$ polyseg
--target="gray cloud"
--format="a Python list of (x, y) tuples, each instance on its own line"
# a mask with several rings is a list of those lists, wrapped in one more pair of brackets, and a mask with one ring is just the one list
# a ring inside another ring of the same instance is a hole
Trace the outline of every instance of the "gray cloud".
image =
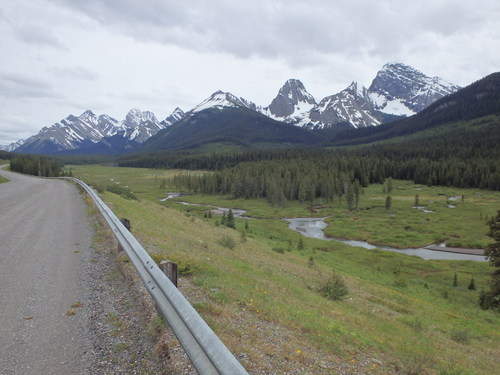
[(50, 84), (37, 78), (29, 77), (28, 75), (16, 73), (0, 73), (0, 96), (8, 97), (21, 98), (53, 97), (56, 96), (55, 95)]
[(39, 25), (33, 24), (25, 25), (21, 27), (16, 27), (15, 33), (17, 34), (18, 38), (26, 43), (45, 46), (50, 46), (55, 48), (64, 50), (68, 50), (64, 43), (47, 28)]
[(95, 72), (88, 69), (84, 67), (76, 66), (68, 66), (64, 67), (51, 67), (46, 70), (55, 77), (66, 77), (66, 78), (82, 80), (87, 81), (94, 81), (98, 79), (99, 75)]
[(328, 0), (311, 1), (289, 0), (238, 2), (226, 0), (201, 1), (187, 0), (181, 2), (156, 0), (141, 2), (130, 0), (91, 0), (75, 2), (70, 0), (55, 0), (98, 20), (103, 26), (112, 28), (140, 40), (177, 45), (203, 51), (218, 51), (240, 57), (258, 56), (268, 58), (282, 57), (292, 63), (302, 63), (310, 53), (324, 54), (348, 53), (359, 56), (368, 51), (375, 54), (399, 53), (407, 43), (417, 41), (422, 32), (440, 35), (452, 35), (468, 27), (474, 26), (495, 14), (500, 15), (500, 3), (484, 0), (477, 0), (473, 3), (460, 0), (439, 1), (427, 0), (416, 2), (392, 0), (383, 1), (351, 0), (332, 1)]

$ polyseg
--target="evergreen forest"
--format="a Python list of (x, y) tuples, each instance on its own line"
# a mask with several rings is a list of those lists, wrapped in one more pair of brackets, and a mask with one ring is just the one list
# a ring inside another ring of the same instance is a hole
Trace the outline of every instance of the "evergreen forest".
[(215, 173), (186, 173), (176, 175), (175, 182), (179, 189), (209, 194), (229, 194), (236, 198), (266, 198), (275, 206), (291, 200), (308, 201), (321, 198), (341, 204), (344, 200), (349, 208), (355, 208), (360, 189), (372, 183), (381, 183), (390, 178), (408, 180), (420, 184), (496, 190), (500, 190), (500, 150), (497, 146), (500, 141), (499, 115), (494, 115), (473, 120), (449, 124), (420, 132), (418, 136), (408, 136), (403, 139), (393, 139), (368, 145), (330, 148), (326, 147), (267, 150), (227, 153), (215, 153), (202, 155), (185, 153), (157, 153), (130, 155), (118, 160), (120, 166), (213, 171)]
[(61, 175), (63, 166), (58, 160), (54, 159), (49, 159), (45, 157), (37, 155), (13, 154), (10, 163), (10, 170), (18, 172), (37, 176), (48, 177), (57, 177)]

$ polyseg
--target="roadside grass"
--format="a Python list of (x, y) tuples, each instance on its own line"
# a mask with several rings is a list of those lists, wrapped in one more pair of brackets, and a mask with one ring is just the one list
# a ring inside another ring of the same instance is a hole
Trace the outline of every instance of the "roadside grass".
[[(170, 259), (189, 271), (183, 276), (194, 290), (190, 301), (233, 353), (245, 353), (241, 361), (248, 370), (257, 370), (271, 362), (274, 371), (284, 370), (283, 366), (315, 368), (314, 353), (321, 352), (326, 363), (340, 359), (347, 363), (361, 363), (363, 358), (373, 358), (382, 363), (375, 368), (365, 363), (364, 373), (393, 374), (429, 373), (433, 375), (468, 368), (471, 374), (492, 374), (498, 370), (497, 359), (500, 355), (500, 315), (481, 310), (477, 303), (481, 289), (486, 289), (492, 269), (487, 263), (467, 261), (430, 261), (395, 253), (351, 247), (340, 243), (306, 238), (288, 228), (288, 223), (275, 218), (312, 215), (317, 216), (338, 215), (345, 223), (340, 228), (347, 228), (354, 223), (368, 221), (365, 228), (360, 224), (358, 231), (374, 232), (392, 223), (384, 207), (377, 220), (376, 207), (354, 213), (333, 207), (318, 208), (310, 212), (308, 204), (279, 208), (269, 207), (265, 201), (230, 200), (226, 197), (186, 196), (182, 200), (250, 210), (270, 219), (256, 220), (236, 219), (236, 230), (217, 225), (218, 217), (204, 218), (205, 208), (158, 201), (167, 190), (157, 188), (152, 170), (93, 167), (87, 169), (85, 178), (114, 179), (130, 186), (139, 197), (139, 201), (127, 200), (109, 192), (102, 193), (104, 200), (118, 216), (131, 219), (133, 233), (156, 260)], [(416, 191), (413, 184), (397, 181), (393, 197), (393, 210), (429, 238), (446, 230), (468, 241), (483, 241), (482, 234), (468, 234), (467, 231), (486, 231), (485, 216), (491, 216), (498, 206), (498, 193), (462, 189), (426, 188)], [(319, 289), (334, 271), (343, 277), (349, 294), (342, 301), (331, 301), (321, 296)], [(384, 206), (382, 187), (378, 185), (366, 188), (361, 200), (362, 207)], [(420, 201), (437, 212), (427, 214), (412, 208), (415, 193), (419, 194)], [(466, 201), (457, 200), (455, 209), (448, 209), (445, 198), (463, 194)], [(469, 223), (480, 207), (484, 217), (476, 223)], [(156, 171), (158, 176), (167, 178), (177, 171)], [(223, 238), (231, 238), (235, 245), (232, 249), (223, 245)], [(476, 290), (467, 289), (471, 277), (475, 280)], [(439, 226), (436, 230), (426, 228), (428, 215), (434, 215), (427, 226)], [(337, 234), (339, 219), (330, 224)], [(283, 327), (287, 335), (276, 338)], [(393, 232), (402, 232), (397, 221)], [(453, 286), (455, 273), (458, 279), (458, 287)], [(315, 373), (329, 373), (319, 367)], [(97, 178), (91, 175), (94, 171), (102, 174)], [(272, 248), (283, 248), (282, 254)], [(304, 245), (299, 251), (299, 239)]]
[[(282, 325), (296, 333), (295, 339), (287, 340), (289, 355), (297, 350), (306, 353), (313, 348), (347, 359), (369, 353), (392, 367), (395, 363), (412, 361), (408, 353), (418, 353), (424, 341), (437, 354), (425, 367), (455, 363), (470, 367), (466, 359), (473, 353), (478, 362), (473, 366), (478, 373), (489, 374), (496, 365), (494, 357), (499, 355), (498, 315), (479, 309), (477, 302), (480, 289), (486, 287), (491, 270), (487, 264), (474, 262), (426, 261), (419, 258), (380, 251), (370, 251), (338, 244), (309, 239), (304, 239), (304, 251), (293, 249), (280, 255), (272, 250), (273, 241), (281, 241), (279, 233), (273, 240), (264, 236), (275, 228), (289, 231), (293, 242), (299, 241), (285, 225), (272, 226), (252, 220), (246, 241), (242, 242), (239, 231), (244, 228), (243, 220), (236, 219), (237, 230), (215, 225), (215, 219), (205, 219), (195, 213), (182, 212), (147, 201), (138, 202), (126, 200), (106, 191), (104, 198), (117, 214), (132, 220), (133, 232), (156, 259), (167, 258), (193, 270), (188, 278), (208, 297), (201, 301), (191, 301), (221, 338), (235, 352), (248, 353), (245, 366), (259, 366), (252, 363), (266, 343), (249, 333), (256, 321), (267, 321)], [(322, 297), (317, 289), (328, 278), (333, 269), (345, 278), (349, 294), (342, 302), (332, 302)], [(472, 339), (466, 344), (456, 342), (453, 338), (457, 328), (466, 329)], [(237, 245), (232, 249), (219, 244), (223, 237), (231, 237)], [(249, 322), (244, 325), (234, 323), (233, 317), (243, 315)], [(467, 290), (467, 284), (472, 276), (476, 281), (477, 291)], [(458, 287), (452, 287), (455, 271), (459, 279)], [(309, 260), (312, 255), (315, 263), (311, 266)], [(404, 281), (403, 285), (395, 282), (398, 278)], [(423, 328), (417, 331), (414, 327), (419, 325)], [(492, 349), (483, 353), (485, 347)]]
[(169, 182), (172, 177), (180, 171), (173, 170), (145, 169), (143, 168), (130, 168), (112, 167), (97, 165), (69, 165), (65, 167), (72, 171), (74, 177), (81, 179), (91, 186), (96, 185), (100, 187), (104, 187), (111, 184), (127, 186), (139, 199), (147, 199), (153, 201), (165, 197), (165, 192), (169, 191), (170, 186), (160, 187)]
[(0, 183), (5, 183), (10, 181), (10, 180), (2, 176), (0, 176)]

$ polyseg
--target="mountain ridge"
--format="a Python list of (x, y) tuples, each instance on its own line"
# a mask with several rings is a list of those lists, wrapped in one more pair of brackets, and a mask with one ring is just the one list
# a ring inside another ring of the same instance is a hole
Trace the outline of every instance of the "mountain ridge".
[(399, 63), (388, 63), (379, 71), (368, 89), (354, 80), (346, 89), (317, 101), (306, 89), (303, 83), (297, 79), (288, 79), (268, 107), (261, 107), (250, 101), (227, 92), (217, 91), (186, 113), (177, 107), (165, 120), (159, 121), (152, 112), (133, 109), (127, 113), (125, 120), (119, 121), (107, 115), (96, 116), (90, 109), (77, 116), (71, 115), (50, 126), (43, 127), (37, 135), (1, 148), (11, 151), (31, 153), (56, 153), (80, 149), (84, 154), (90, 149), (98, 150), (95, 145), (108, 138), (120, 134), (126, 142), (117, 142), (117, 137), (106, 145), (127, 145), (127, 149), (138, 147), (160, 131), (173, 125), (188, 117), (193, 117), (207, 109), (244, 108), (266, 116), (271, 119), (311, 130), (327, 130), (334, 134), (349, 128), (362, 128), (376, 126), (412, 114), (436, 100), (458, 89), (458, 86), (450, 84), (437, 77), (430, 77), (407, 65)]

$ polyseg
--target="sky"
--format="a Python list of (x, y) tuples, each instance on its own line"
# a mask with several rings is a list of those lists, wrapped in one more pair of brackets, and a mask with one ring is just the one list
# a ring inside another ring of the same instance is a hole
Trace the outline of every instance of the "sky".
[(500, 71), (500, 0), (376, 0), (137, 0), (0, 0), (0, 144), (7, 144), (30, 136), (72, 114), (77, 116), (89, 109), (98, 115), (103, 113), (122, 121), (131, 108), (153, 111), (159, 120), (165, 119), (177, 106), (186, 112), (218, 90), (227, 91), (263, 106), (268, 106), (288, 78), (299, 79), (317, 100), (341, 91), (354, 80), (368, 87), (378, 71), (388, 62), (403, 62), (430, 76), (438, 76), (451, 83), (465, 86), (491, 73)]

